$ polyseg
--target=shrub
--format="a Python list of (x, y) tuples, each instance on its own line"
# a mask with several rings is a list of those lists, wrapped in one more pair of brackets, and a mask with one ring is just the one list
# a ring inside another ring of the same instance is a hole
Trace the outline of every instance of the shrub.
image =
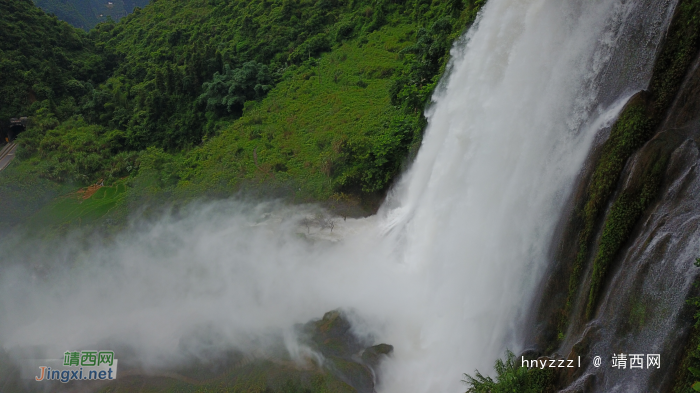
[(499, 359), (495, 362), (496, 380), (488, 376), (484, 376), (477, 370), (474, 377), (464, 373), (465, 378), (463, 382), (468, 385), (467, 393), (541, 393), (553, 390), (554, 375), (550, 369), (543, 369), (535, 368), (529, 369), (518, 364), (515, 356), (509, 349), (506, 353), (506, 360)]

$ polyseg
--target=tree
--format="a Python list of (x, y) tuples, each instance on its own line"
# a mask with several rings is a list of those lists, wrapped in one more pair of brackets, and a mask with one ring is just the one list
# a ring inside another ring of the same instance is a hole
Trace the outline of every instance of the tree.
[(267, 65), (251, 61), (243, 64), (241, 68), (231, 69), (230, 65), (225, 65), (223, 73), (215, 73), (212, 81), (203, 83), (204, 92), (199, 98), (199, 102), (206, 105), (206, 110), (212, 112), (221, 117), (228, 115), (241, 115), (244, 103), (249, 100), (257, 100), (263, 98), (272, 87), (273, 81)]

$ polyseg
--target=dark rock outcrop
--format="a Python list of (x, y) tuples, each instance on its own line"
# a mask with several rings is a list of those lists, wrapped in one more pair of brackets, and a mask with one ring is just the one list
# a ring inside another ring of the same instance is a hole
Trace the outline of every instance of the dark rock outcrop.
[(393, 346), (386, 344), (372, 345), (371, 339), (358, 337), (352, 330), (352, 326), (342, 311), (335, 310), (325, 314), (321, 320), (309, 322), (300, 328), (302, 335), (309, 346), (324, 357), (324, 367), (328, 368), (331, 373), (339, 379), (356, 389), (358, 393), (373, 393), (377, 380), (375, 370), (384, 358), (390, 355), (393, 350)]

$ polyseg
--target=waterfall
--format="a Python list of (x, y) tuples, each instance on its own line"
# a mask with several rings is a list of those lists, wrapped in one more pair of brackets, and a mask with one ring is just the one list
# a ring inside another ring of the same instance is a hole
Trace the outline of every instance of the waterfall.
[(427, 349), (412, 354), (411, 373), (398, 372), (402, 391), (451, 391), (452, 387), (444, 377), (427, 381), (423, 370), (436, 366), (450, 374), (490, 369), (494, 357), (502, 354), (505, 347), (519, 351), (520, 318), (548, 261), (547, 252), (566, 198), (595, 138), (602, 137), (631, 94), (647, 86), (656, 50), (674, 7), (641, 1), (490, 1), (477, 25), (454, 50), (451, 71), (435, 96), (424, 141), (414, 165), (396, 189), (383, 211), (402, 254), (401, 262), (425, 278), (425, 313), (416, 317), (414, 324), (421, 327), (419, 343)]
[(474, 26), (454, 45), (452, 60), (427, 112), (428, 125), (420, 151), (410, 169), (403, 175), (376, 216), (363, 219), (338, 219), (333, 233), (300, 227), (300, 219), (318, 211), (314, 206), (289, 207), (274, 203), (254, 204), (232, 201), (190, 206), (175, 217), (136, 226), (110, 244), (97, 245), (76, 256), (69, 244), (51, 244), (29, 256), (15, 256), (30, 265), (53, 259), (66, 268), (37, 279), (36, 272), (18, 264), (0, 277), (0, 342), (7, 346), (41, 346), (57, 353), (107, 341), (130, 343), (143, 365), (166, 364), (179, 356), (183, 336), (208, 328), (218, 331), (213, 342), (247, 350), (266, 345), (265, 334), (310, 319), (339, 306), (353, 311), (356, 332), (395, 345), (393, 358), (383, 364), (380, 392), (459, 392), (462, 372), (488, 371), (505, 349), (520, 350), (521, 321), (547, 263), (547, 253), (560, 214), (596, 137), (602, 137), (630, 95), (646, 86), (658, 44), (673, 6), (645, 0), (489, 0)]

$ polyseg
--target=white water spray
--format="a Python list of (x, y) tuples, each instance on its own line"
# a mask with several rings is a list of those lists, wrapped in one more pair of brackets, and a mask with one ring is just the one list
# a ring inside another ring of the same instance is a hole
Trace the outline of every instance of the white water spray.
[[(220, 345), (227, 343), (246, 350), (260, 344), (265, 332), (287, 328), (339, 307), (353, 308), (362, 318), (355, 328), (395, 347), (393, 359), (384, 364), (381, 392), (455, 392), (463, 390), (462, 372), (488, 371), (506, 347), (517, 350), (518, 321), (546, 262), (545, 254), (567, 195), (598, 131), (613, 120), (629, 91), (604, 106), (599, 104), (601, 74), (609, 67), (634, 1), (516, 0), (490, 0), (475, 26), (454, 49), (451, 71), (434, 98), (424, 142), (413, 166), (396, 187), (377, 216), (359, 220), (338, 221), (332, 237), (341, 241), (308, 240), (298, 222), (308, 211), (267, 204), (254, 207), (234, 201), (191, 207), (179, 221), (166, 219), (121, 235), (113, 245), (97, 247), (81, 257), (70, 257), (71, 264), (60, 276), (41, 278), (31, 269), (17, 267), (5, 272), (0, 280), (0, 342), (6, 347), (40, 345), (54, 352), (83, 348), (105, 340), (125, 341), (138, 349), (145, 366), (162, 364), (180, 354), (183, 336), (203, 327), (215, 327)], [(56, 260), (62, 248), (42, 255)]]

